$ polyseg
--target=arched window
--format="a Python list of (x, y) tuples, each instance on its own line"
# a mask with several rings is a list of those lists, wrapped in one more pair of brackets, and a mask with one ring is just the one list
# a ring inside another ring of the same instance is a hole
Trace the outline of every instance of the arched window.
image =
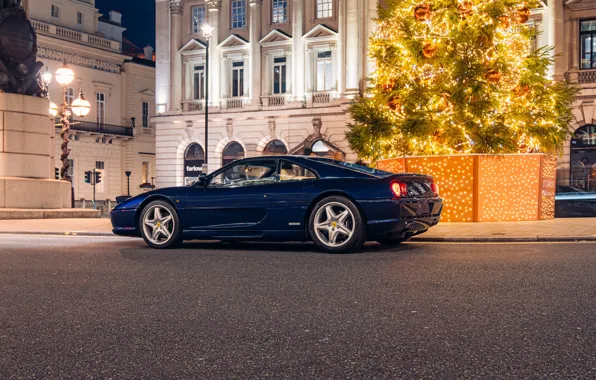
[(285, 145), (282, 141), (278, 140), (271, 140), (266, 146), (263, 151), (264, 156), (265, 155), (284, 155), (288, 153), (288, 151)]
[(231, 142), (224, 148), (222, 156), (222, 166), (225, 166), (237, 160), (241, 159), (245, 157), (245, 153), (243, 147), (236, 141)]
[(203, 148), (197, 143), (191, 143), (187, 148), (185, 152), (184, 161), (184, 170), (185, 184), (188, 185), (195, 181), (199, 175), (203, 171), (202, 167), (205, 162), (205, 156)]
[(570, 186), (584, 191), (588, 190), (592, 191), (596, 190), (596, 125), (584, 125), (576, 130), (571, 140), (570, 165)]

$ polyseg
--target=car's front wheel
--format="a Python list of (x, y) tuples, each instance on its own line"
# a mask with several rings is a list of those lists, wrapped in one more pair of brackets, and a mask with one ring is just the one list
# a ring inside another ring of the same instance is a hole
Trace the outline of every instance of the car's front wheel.
[(366, 232), (363, 220), (358, 209), (349, 199), (339, 196), (331, 196), (323, 199), (315, 205), (311, 213), (309, 221), (309, 232), (312, 239), (317, 246), (330, 253), (345, 253), (359, 250), (366, 241)]
[(141, 214), (140, 221), (140, 229), (142, 237), (150, 247), (160, 249), (170, 248), (178, 244), (182, 241), (182, 233), (179, 219), (175, 209), (168, 203), (164, 201), (154, 201), (145, 206)]

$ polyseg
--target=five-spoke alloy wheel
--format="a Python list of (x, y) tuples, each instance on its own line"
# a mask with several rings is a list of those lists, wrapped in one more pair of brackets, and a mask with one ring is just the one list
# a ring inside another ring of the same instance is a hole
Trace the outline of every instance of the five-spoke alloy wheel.
[(140, 228), (142, 237), (148, 245), (154, 248), (169, 248), (181, 242), (181, 232), (179, 219), (175, 210), (171, 205), (163, 201), (155, 201), (148, 204), (143, 210), (140, 220)]
[(316, 205), (312, 211), (309, 222), (309, 229), (310, 235), (314, 242), (318, 246), (331, 253), (341, 253), (353, 251), (360, 249), (366, 240), (365, 230), (362, 218), (357, 208), (349, 199), (338, 196), (331, 196), (322, 200)]

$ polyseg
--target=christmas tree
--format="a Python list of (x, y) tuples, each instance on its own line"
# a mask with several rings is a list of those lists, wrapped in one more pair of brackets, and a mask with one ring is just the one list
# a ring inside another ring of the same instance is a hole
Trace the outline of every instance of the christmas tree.
[(350, 111), (352, 122), (346, 135), (352, 149), (364, 159), (371, 161), (405, 155), (422, 155), (472, 153), (513, 153), (540, 152), (553, 153), (560, 149), (568, 135), (568, 125), (572, 118), (572, 102), (579, 88), (565, 81), (554, 81), (547, 76), (553, 60), (551, 47), (533, 49), (537, 29), (528, 23), (531, 8), (539, 6), (539, 1), (489, 0), (388, 0), (386, 7), (379, 7), (378, 32), (371, 38), (370, 56), (377, 63), (367, 93), (352, 104)]

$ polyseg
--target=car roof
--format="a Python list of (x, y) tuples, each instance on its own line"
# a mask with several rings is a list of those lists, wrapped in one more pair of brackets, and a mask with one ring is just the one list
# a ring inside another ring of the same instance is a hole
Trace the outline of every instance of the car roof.
[(320, 178), (335, 178), (339, 177), (352, 178), (378, 178), (380, 177), (371, 173), (367, 173), (341, 166), (335, 165), (331, 162), (326, 162), (319, 157), (296, 155), (281, 155), (277, 156), (262, 156), (247, 158), (238, 161), (244, 162), (259, 161), (265, 159), (284, 159), (306, 167), (316, 172)]

